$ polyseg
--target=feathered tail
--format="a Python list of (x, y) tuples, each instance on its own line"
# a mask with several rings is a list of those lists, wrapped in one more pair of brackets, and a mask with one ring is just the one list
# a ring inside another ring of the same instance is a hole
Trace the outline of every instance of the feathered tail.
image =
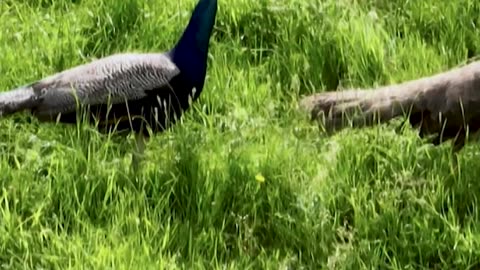
[(350, 125), (358, 128), (386, 122), (392, 119), (403, 115), (419, 113), (427, 109), (438, 109), (438, 107), (444, 106), (442, 98), (449, 83), (455, 75), (453, 71), (439, 74), (432, 76), (374, 89), (365, 89), (337, 91), (313, 94), (302, 99), (299, 104), (302, 109), (308, 111), (312, 120), (318, 120), (323, 123), (325, 130), (329, 133), (338, 131)]
[(300, 102), (300, 107), (310, 113), (312, 119), (322, 123), (327, 133), (332, 133), (340, 130), (351, 124), (352, 127), (364, 127), (373, 125), (377, 123), (382, 123), (403, 115), (407, 116), (412, 127), (419, 128), (419, 137), (434, 135), (430, 140), (435, 146), (447, 140), (452, 139), (454, 152), (459, 151), (464, 146), (468, 131), (472, 134), (480, 131), (480, 127), (478, 123), (480, 116), (480, 94), (478, 90), (480, 86), (480, 61), (477, 61), (430, 76), (393, 85), (372, 89), (366, 89), (338, 91), (314, 94), (303, 98)]
[(35, 107), (41, 102), (41, 96), (32, 86), (26, 85), (18, 88), (3, 92), (0, 92), (0, 116), (6, 116), (29, 109), (33, 109)]
[(399, 86), (397, 89), (387, 88), (372, 90), (360, 89), (362, 90), (351, 90), (335, 92), (330, 92), (323, 94), (316, 94), (303, 98), (299, 105), (306, 110), (309, 111), (312, 119), (323, 120), (324, 126), (327, 132), (331, 132), (338, 131), (350, 125), (358, 128), (372, 125), (376, 123), (382, 123), (407, 113), (413, 113), (417, 112), (421, 109), (423, 101), (422, 97), (423, 91), (411, 91), (411, 89), (403, 89)]

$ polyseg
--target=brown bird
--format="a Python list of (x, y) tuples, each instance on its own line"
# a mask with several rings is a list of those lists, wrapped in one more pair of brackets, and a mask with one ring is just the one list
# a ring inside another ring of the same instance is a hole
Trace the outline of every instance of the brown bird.
[(480, 130), (480, 60), (447, 71), (417, 79), (372, 89), (355, 89), (312, 94), (301, 99), (300, 107), (310, 113), (311, 120), (323, 121), (324, 128), (330, 134), (337, 132), (347, 127), (349, 123), (355, 128), (367, 127), (375, 124), (387, 122), (392, 119), (402, 116), (406, 116), (413, 128), (419, 128), (419, 134), (420, 138), (431, 137), (429, 143), (436, 145), (451, 139), (453, 146), (452, 150), (455, 154), (464, 147), (468, 134), (473, 134)]

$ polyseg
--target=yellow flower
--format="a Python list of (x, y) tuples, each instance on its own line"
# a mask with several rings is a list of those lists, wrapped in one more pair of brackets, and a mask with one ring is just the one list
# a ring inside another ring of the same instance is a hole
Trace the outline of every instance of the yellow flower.
[(255, 177), (256, 181), (260, 182), (261, 183), (265, 182), (265, 177), (260, 173), (258, 173)]

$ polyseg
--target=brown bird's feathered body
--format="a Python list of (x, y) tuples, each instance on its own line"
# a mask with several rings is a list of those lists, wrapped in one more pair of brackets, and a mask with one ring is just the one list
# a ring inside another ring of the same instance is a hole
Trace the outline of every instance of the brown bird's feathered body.
[(363, 89), (318, 93), (303, 98), (300, 102), (300, 106), (311, 114), (312, 120), (324, 119), (324, 128), (330, 133), (338, 131), (348, 126), (349, 121), (352, 127), (362, 127), (371, 126), (377, 123), (383, 123), (400, 116), (407, 116), (412, 126), (419, 129), (419, 135), (423, 137), (433, 135), (431, 142), (436, 145), (452, 138), (455, 153), (463, 148), (467, 134), (476, 133), (480, 128), (480, 62), (474, 62), (461, 67), (457, 67), (441, 73), (397, 84), (371, 89)]

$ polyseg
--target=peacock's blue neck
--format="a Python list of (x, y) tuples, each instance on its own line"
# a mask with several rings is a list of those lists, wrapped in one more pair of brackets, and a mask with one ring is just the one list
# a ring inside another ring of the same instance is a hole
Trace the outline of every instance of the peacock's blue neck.
[(180, 70), (183, 77), (187, 79), (192, 83), (191, 87), (195, 87), (200, 90), (203, 86), (206, 74), (207, 64), (207, 58), (208, 50), (203, 52), (196, 50), (193, 48), (189, 48), (175, 47), (171, 52), (171, 56), (172, 60), (177, 66)]
[(207, 60), (209, 45), (209, 40), (212, 32), (217, 10), (217, 0), (200, 0), (193, 11), (190, 21), (175, 47), (169, 52), (173, 62), (179, 67), (182, 74), (191, 81), (192, 87), (196, 87), (198, 91), (202, 90), (205, 78), (207, 66)]

